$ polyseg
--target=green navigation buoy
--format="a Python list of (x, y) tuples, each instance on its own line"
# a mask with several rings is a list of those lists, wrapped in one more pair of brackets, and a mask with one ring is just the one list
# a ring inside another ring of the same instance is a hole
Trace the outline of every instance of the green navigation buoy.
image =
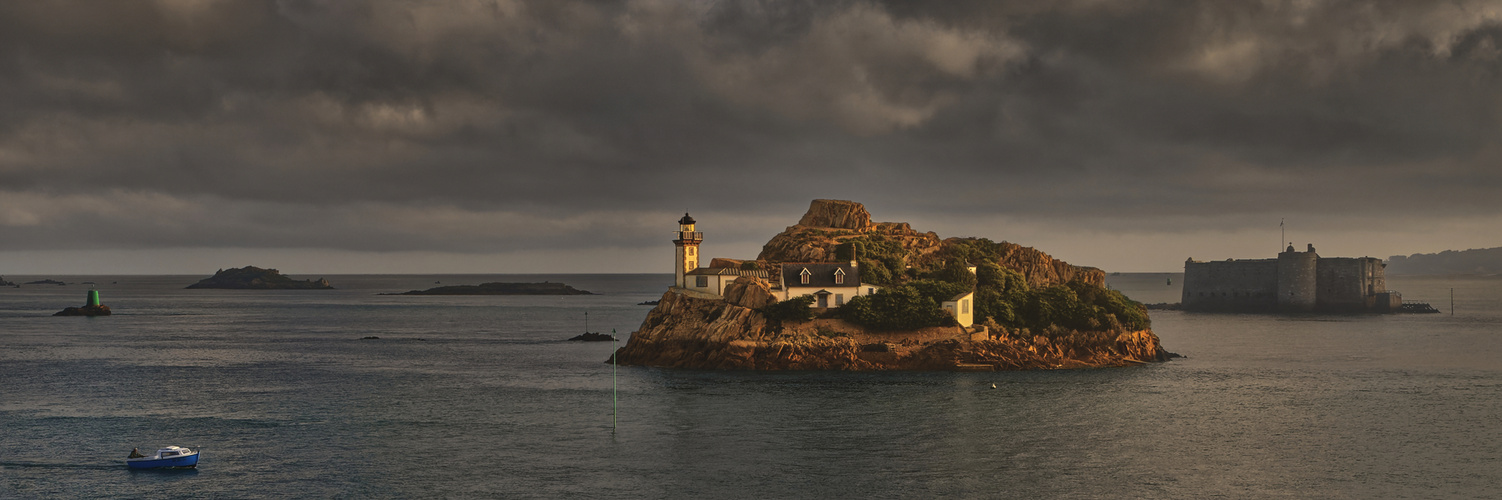
[(110, 308), (101, 304), (98, 291), (90, 288), (87, 295), (86, 304), (82, 307), (68, 307), (52, 316), (107, 316), (112, 314)]

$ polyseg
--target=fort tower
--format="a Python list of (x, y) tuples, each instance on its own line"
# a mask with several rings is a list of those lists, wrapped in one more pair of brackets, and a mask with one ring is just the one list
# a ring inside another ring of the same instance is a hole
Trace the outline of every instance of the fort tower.
[(1291, 244), (1286, 250), (1278, 255), (1278, 271), (1277, 304), (1280, 310), (1294, 312), (1311, 311), (1315, 308), (1317, 296), (1316, 277), (1317, 263), (1319, 259), (1312, 244), (1309, 244), (1307, 252), (1297, 252)]

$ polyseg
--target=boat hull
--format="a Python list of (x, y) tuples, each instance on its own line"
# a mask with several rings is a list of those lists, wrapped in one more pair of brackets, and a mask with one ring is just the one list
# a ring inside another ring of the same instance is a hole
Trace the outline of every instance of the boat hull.
[(127, 460), (127, 465), (132, 469), (154, 469), (169, 468), (174, 469), (195, 468), (198, 462), (199, 454), (195, 452), (189, 455), (180, 456), (163, 459), (143, 458), (145, 459), (131, 459)]

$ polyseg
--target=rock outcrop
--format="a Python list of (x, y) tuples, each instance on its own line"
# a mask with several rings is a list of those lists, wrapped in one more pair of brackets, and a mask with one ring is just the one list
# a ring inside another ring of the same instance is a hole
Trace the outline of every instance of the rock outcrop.
[(72, 307), (68, 307), (63, 310), (56, 313), (52, 316), (107, 316), (112, 314), (110, 308), (104, 305), (92, 305), (94, 306)]
[(797, 224), (800, 226), (822, 228), (847, 229), (857, 231), (866, 231), (874, 228), (870, 215), (863, 205), (854, 201), (817, 199), (812, 201), (809, 209)]
[[(835, 262), (841, 260), (836, 254), (837, 247), (849, 240), (873, 237), (894, 242), (901, 247), (907, 265), (915, 267), (930, 266), (942, 258), (944, 247), (960, 242), (960, 238), (941, 239), (936, 233), (916, 231), (906, 222), (871, 223), (868, 211), (859, 203), (839, 200), (815, 200), (798, 225), (788, 227), (765, 244), (756, 260), (768, 263), (793, 262)], [(1077, 279), (1096, 286), (1103, 286), (1105, 272), (1095, 268), (1076, 266), (1053, 258), (1042, 251), (1008, 242), (997, 243), (1000, 255), (997, 264), (1021, 273), (1033, 287), (1064, 283)], [(730, 259), (715, 258), (710, 267), (737, 267), (729, 264), (743, 262)]]
[(334, 289), (326, 279), (297, 281), (282, 275), (277, 269), (264, 269), (252, 266), (241, 268), (222, 269), (216, 272), (214, 276), (202, 280), (185, 288), (192, 289)]
[(1164, 351), (1152, 331), (1106, 332), (1068, 332), (1053, 336), (1021, 336), (1004, 330), (979, 334), (956, 327), (939, 327), (907, 332), (867, 332), (839, 321), (818, 320), (778, 325), (753, 309), (720, 300), (697, 298), (668, 291), (616, 356), (619, 364), (674, 368), (760, 370), (900, 370), (946, 371), (1064, 369), (1129, 366), (1165, 360), (1176, 355)]
[(778, 301), (767, 281), (759, 278), (748, 276), (741, 276), (725, 288), (723, 296), (727, 303), (751, 309), (758, 309)]
[(997, 262), (1003, 267), (1016, 270), (1026, 278), (1030, 286), (1036, 287), (1067, 282), (1078, 279), (1095, 286), (1104, 286), (1105, 272), (1096, 268), (1075, 266), (1053, 258), (1047, 254), (1036, 249), (1007, 242), (1000, 242), (1001, 256)]

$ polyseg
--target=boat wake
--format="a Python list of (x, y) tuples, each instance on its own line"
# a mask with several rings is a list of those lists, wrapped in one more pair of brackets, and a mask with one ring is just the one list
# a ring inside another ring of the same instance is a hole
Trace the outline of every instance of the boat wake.
[(60, 462), (0, 462), (0, 469), (13, 467), (20, 468), (45, 468), (78, 469), (113, 470), (128, 468), (123, 464), (84, 464)]

